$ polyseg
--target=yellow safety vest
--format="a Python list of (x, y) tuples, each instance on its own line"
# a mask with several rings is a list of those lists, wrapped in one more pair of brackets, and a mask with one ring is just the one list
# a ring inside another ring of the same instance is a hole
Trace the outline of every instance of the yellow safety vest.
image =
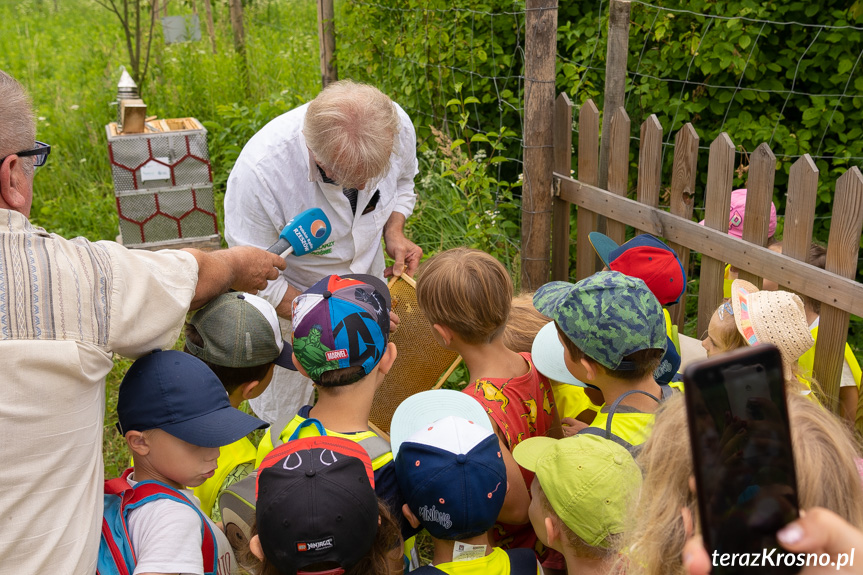
[(242, 464), (255, 462), (256, 448), (248, 438), (244, 437), (238, 441), (220, 448), (220, 455), (217, 462), (218, 466), (215, 475), (193, 490), (194, 495), (201, 501), (201, 510), (210, 517), (219, 494), (229, 473)]
[[(844, 359), (849, 365), (855, 383), (859, 391), (861, 384), (861, 376), (863, 372), (859, 363), (846, 341), (844, 353)], [(803, 374), (812, 375), (814, 368), (815, 344), (799, 358), (798, 363)], [(811, 333), (813, 340), (817, 341), (818, 326), (812, 328)]]
[[(305, 419), (298, 414), (284, 425), (283, 421), (278, 421), (268, 429), (258, 446), (255, 467), (257, 469), (267, 454), (275, 448), (271, 433), (273, 429), (283, 428), (278, 436), (280, 444), (286, 442)], [(326, 434), (329, 436), (345, 438), (361, 444), (364, 440), (376, 439), (382, 441), (373, 431), (366, 431), (350, 434), (343, 434), (326, 429)], [(393, 459), (392, 452), (388, 451), (373, 458), (372, 462), (373, 470), (378, 470)], [(306, 427), (300, 431), (299, 438), (309, 437), (317, 435), (317, 430), (312, 427)]]

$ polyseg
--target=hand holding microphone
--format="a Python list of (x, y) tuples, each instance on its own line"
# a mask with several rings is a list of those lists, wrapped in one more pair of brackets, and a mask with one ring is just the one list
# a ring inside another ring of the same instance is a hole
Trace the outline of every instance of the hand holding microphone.
[(302, 212), (290, 220), (285, 226), (279, 236), (279, 240), (266, 250), (271, 253), (280, 254), (283, 258), (290, 254), (297, 256), (305, 255), (316, 250), (322, 246), (330, 236), (331, 230), (330, 222), (321, 208), (311, 208)]

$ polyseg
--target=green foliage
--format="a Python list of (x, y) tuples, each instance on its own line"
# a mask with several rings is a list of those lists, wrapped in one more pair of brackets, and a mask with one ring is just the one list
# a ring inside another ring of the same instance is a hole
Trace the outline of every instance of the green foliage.
[[(37, 137), (53, 146), (47, 165), (37, 171), (32, 216), (34, 223), (67, 236), (83, 235), (91, 239), (114, 239), (118, 233), (116, 207), (104, 125), (116, 120), (116, 108), (108, 105), (115, 99), (120, 64), (128, 64), (122, 31), (114, 16), (90, 0), (67, 0), (55, 3), (44, 0), (23, 0), (15, 3), (0, 3), (0, 68), (17, 78), (31, 93), (37, 117)], [(256, 129), (286, 109), (313, 98), (319, 89), (315, 7), (297, 0), (258, 2), (246, 9), (247, 56), (252, 82), (250, 98), (239, 81), (226, 5), (214, 3), (218, 54), (214, 55), (202, 21), (202, 41), (165, 45), (157, 22), (148, 80), (141, 93), (150, 114), (163, 118), (196, 117), (208, 126), (217, 207), (220, 211), (225, 182), (237, 152)], [(171, 3), (170, 14), (191, 13), (191, 6)]]
[[(430, 126), (436, 148), (427, 148), (421, 153), (420, 180), (417, 185), (419, 199), (413, 216), (408, 222), (408, 234), (427, 254), (459, 246), (467, 246), (485, 251), (499, 259), (515, 277), (519, 276), (518, 265), (520, 226), (519, 201), (513, 197), (513, 189), (521, 186), (520, 182), (512, 185), (495, 177), (497, 167), (508, 159), (498, 155), (504, 147), (503, 139), (512, 132), (473, 133), (466, 128), (471, 116), (467, 106), (471, 104), (472, 97), (462, 99), (458, 97), (448, 101), (447, 105), (459, 118), (457, 124), (461, 136), (453, 141), (444, 132)], [(456, 95), (460, 96), (461, 86), (456, 85)]]

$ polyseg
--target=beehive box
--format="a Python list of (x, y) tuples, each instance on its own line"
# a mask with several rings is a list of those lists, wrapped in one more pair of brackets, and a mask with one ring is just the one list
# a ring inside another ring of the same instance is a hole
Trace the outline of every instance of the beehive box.
[(212, 175), (206, 138), (206, 130), (194, 117), (153, 121), (147, 124), (147, 132), (138, 134), (119, 134), (116, 123), (106, 125), (109, 159), (111, 165), (119, 220), (120, 238), (125, 246), (139, 248), (156, 248), (181, 246), (218, 247), (220, 239), (212, 189)]

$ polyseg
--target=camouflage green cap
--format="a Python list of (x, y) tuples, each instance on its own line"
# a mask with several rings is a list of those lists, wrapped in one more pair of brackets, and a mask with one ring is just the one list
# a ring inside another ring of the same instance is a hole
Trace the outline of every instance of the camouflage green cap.
[(553, 319), (574, 344), (588, 356), (605, 367), (613, 370), (634, 368), (621, 363), (623, 358), (635, 352), (646, 349), (657, 349), (666, 350), (667, 339), (663, 312), (658, 300), (642, 280), (613, 271), (597, 273), (575, 284), (564, 282), (552, 282), (541, 287), (535, 294), (533, 302), (539, 312)]

